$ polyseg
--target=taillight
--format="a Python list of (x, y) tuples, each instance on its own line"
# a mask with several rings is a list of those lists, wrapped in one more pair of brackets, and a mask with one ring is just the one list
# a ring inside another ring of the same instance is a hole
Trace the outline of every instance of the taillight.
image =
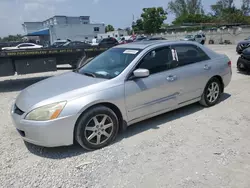
[(229, 68), (230, 67), (232, 66), (232, 62), (230, 60), (228, 63)]

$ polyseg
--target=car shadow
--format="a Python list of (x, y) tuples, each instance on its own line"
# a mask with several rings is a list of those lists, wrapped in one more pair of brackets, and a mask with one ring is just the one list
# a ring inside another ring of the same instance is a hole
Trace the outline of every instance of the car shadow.
[(246, 75), (250, 76), (250, 71), (237, 71), (237, 73), (244, 75)]
[[(195, 103), (167, 113), (160, 115), (133, 125), (128, 127), (126, 131), (118, 135), (117, 139), (116, 140), (113, 144), (117, 143), (126, 138), (127, 138), (131, 137), (148, 130), (151, 129), (159, 129), (159, 126), (169, 126), (165, 123), (168, 123), (177, 119), (184, 118), (189, 115), (193, 114), (199, 111), (204, 109), (204, 107), (197, 103)], [(80, 145), (76, 144), (69, 146), (50, 148), (38, 146), (25, 142), (25, 144), (28, 150), (33, 154), (41, 157), (53, 159), (61, 159), (68, 158), (80, 155), (89, 152), (89, 151), (84, 150)], [(231, 95), (226, 93), (224, 93), (221, 98), (220, 102), (222, 102), (228, 99)]]
[(51, 76), (43, 76), (41, 77), (24, 78), (18, 79), (12, 79), (1, 81), (0, 82), (0, 92), (9, 92), (20, 91), (33, 84), (42, 80), (49, 78)]
[[(118, 136), (117, 142), (118, 142), (125, 138), (128, 138), (137, 134), (148, 130), (149, 129), (159, 129), (159, 126), (167, 126), (166, 124), (178, 119), (184, 118), (199, 111), (204, 109), (206, 107), (201, 106), (199, 103), (195, 103), (190, 105), (189, 105), (169, 112), (152, 118), (135, 124), (128, 127), (126, 131), (122, 134)], [(220, 103), (226, 100), (231, 97), (231, 95), (227, 93), (224, 93), (221, 97), (221, 98), (219, 102)]]

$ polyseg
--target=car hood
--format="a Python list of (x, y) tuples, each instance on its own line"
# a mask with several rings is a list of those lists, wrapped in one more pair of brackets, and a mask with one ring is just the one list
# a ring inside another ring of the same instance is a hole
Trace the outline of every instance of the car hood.
[(250, 57), (250, 47), (248, 49), (247, 47), (244, 51), (243, 49), (242, 55), (245, 56)]
[(238, 45), (243, 44), (249, 44), (250, 42), (250, 40), (246, 40), (244, 41), (240, 41), (238, 44)]
[(46, 79), (30, 86), (23, 90), (19, 95), (16, 100), (16, 104), (22, 111), (26, 112), (32, 108), (34, 108), (45, 105), (57, 102), (65, 101), (73, 99), (102, 89), (102, 86), (98, 83), (102, 82), (109, 81), (109, 80), (85, 76), (74, 72), (69, 72), (63, 74)]

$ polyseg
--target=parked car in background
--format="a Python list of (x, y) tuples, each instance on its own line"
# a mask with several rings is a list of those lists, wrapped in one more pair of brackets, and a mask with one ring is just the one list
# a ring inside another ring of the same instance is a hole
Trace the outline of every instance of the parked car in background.
[(2, 50), (2, 48), (7, 47), (11, 47), (16, 46), (22, 43), (24, 43), (19, 41), (19, 42), (14, 41), (16, 42), (0, 42), (0, 50)]
[(228, 57), (214, 52), (202, 45), (192, 42), (144, 41), (115, 46), (97, 56), (75, 71), (66, 73), (46, 79), (31, 86), (23, 90), (17, 97), (11, 111), (11, 115), (14, 123), (18, 131), (24, 140), (42, 146), (53, 147), (73, 144), (75, 140), (84, 148), (90, 150), (99, 149), (108, 145), (115, 139), (119, 131), (132, 124), (175, 109), (197, 102), (205, 106), (212, 106), (218, 103), (225, 87), (230, 83), (232, 75), (231, 62)]
[(241, 55), (238, 59), (237, 64), (237, 68), (239, 72), (249, 71), (250, 69), (250, 48), (245, 49), (243, 50)]
[(126, 36), (128, 37), (120, 37), (122, 38), (118, 41), (119, 43), (120, 44), (125, 44), (133, 42), (133, 41), (130, 36)]
[(148, 37), (142, 40), (144, 41), (157, 40), (167, 40), (167, 39), (163, 37), (159, 37), (153, 36), (152, 37)]
[(51, 45), (47, 47), (53, 48), (56, 48), (61, 47), (65, 44), (71, 41), (72, 40), (67, 39), (69, 40), (58, 40), (56, 41)]
[(185, 35), (187, 36), (183, 36), (185, 37), (180, 40), (182, 41), (195, 41), (194, 35)]
[(41, 45), (36, 44), (32, 43), (22, 43), (20, 44), (16, 45), (18, 46), (8, 47), (3, 47), (2, 50), (12, 50), (27, 49), (36, 49), (44, 47)]
[(80, 41), (71, 41), (69, 42), (68, 42), (62, 45), (62, 47), (72, 47), (70, 48), (75, 47), (90, 47), (91, 45), (87, 43)]
[(119, 44), (119, 42), (117, 41), (118, 40), (112, 37), (108, 37), (110, 38), (105, 38), (100, 41), (98, 45), (100, 47), (102, 47), (107, 48), (112, 47)]
[(195, 35), (187, 35), (182, 39), (180, 40), (185, 41), (195, 41), (203, 45), (204, 45), (206, 41), (206, 37), (205, 34), (197, 34)]
[(236, 47), (236, 51), (239, 55), (240, 54), (244, 51), (242, 50), (246, 50), (245, 49), (250, 47), (250, 37), (249, 37), (244, 40), (238, 43)]
[(205, 34), (199, 33), (201, 34), (196, 34), (194, 37), (196, 42), (200, 43), (200, 44), (204, 45), (206, 41), (206, 37)]
[(137, 41), (141, 41), (147, 38), (146, 36), (142, 35), (141, 36), (137, 36), (134, 40), (136, 42)]

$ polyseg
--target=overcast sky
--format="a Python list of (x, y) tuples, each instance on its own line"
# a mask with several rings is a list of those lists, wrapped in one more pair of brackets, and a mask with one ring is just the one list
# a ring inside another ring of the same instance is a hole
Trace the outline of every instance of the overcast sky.
[[(135, 18), (139, 18), (142, 8), (149, 7), (158, 6), (162, 6), (167, 9), (167, 5), (170, 0), (0, 0), (0, 36), (6, 36), (10, 34), (23, 34), (23, 32), (21, 24), (25, 21), (42, 21), (46, 19), (55, 15), (80, 16), (90, 16), (91, 22), (102, 22), (106, 24), (112, 24), (116, 28), (124, 28), (130, 26), (132, 22), (133, 14), (135, 15)], [(208, 12), (209, 6), (217, 1), (215, 0), (203, 0), (204, 7)], [(171, 22), (174, 18), (173, 15), (168, 15), (167, 22)], [(235, 0), (235, 3), (238, 4), (242, 0)]]

